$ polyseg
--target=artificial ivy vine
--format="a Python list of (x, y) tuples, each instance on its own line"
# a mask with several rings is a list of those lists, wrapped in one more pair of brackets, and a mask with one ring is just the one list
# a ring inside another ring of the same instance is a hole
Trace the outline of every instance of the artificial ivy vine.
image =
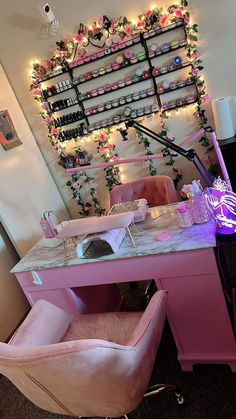
[[(121, 40), (137, 35), (140, 31), (144, 32), (173, 23), (180, 18), (184, 21), (187, 40), (187, 55), (191, 63), (191, 70), (189, 74), (196, 86), (196, 109), (193, 115), (198, 119), (199, 127), (204, 128), (207, 123), (206, 111), (202, 107), (208, 100), (205, 83), (201, 73), (203, 69), (202, 61), (197, 49), (198, 31), (198, 25), (191, 23), (190, 15), (187, 9), (188, 0), (181, 0), (180, 5), (171, 5), (166, 11), (162, 8), (154, 7), (139, 15), (136, 23), (131, 22), (126, 16), (111, 19), (105, 15), (89, 26), (80, 22), (78, 33), (70, 36), (64, 41), (56, 42), (57, 46), (51, 59), (46, 61), (42, 64), (34, 62), (32, 72), (30, 88), (35, 98), (41, 105), (41, 114), (48, 128), (50, 141), (61, 159), (66, 157), (66, 147), (62, 146), (60, 139), (60, 133), (61, 129), (56, 127), (51, 109), (46, 99), (40, 84), (43, 78), (54, 71), (58, 65), (67, 68), (69, 63), (85, 54), (85, 48), (89, 45), (102, 48), (101, 42), (106, 39), (116, 34), (120, 36)], [(66, 185), (71, 188), (73, 196), (77, 201), (80, 208), (80, 214), (84, 216), (91, 214), (92, 206), (97, 215), (103, 214), (104, 210), (97, 199), (96, 190), (93, 184), (93, 179), (84, 172), (79, 174), (74, 173)], [(109, 130), (105, 132), (100, 131), (93, 140), (98, 142), (97, 150), (103, 160), (107, 162), (119, 158), (112, 143)], [(120, 184), (120, 169), (116, 166), (111, 168), (105, 168), (106, 185), (109, 191), (115, 185)], [(175, 164), (175, 155), (166, 149), (162, 149), (163, 156), (170, 159), (165, 163), (171, 167), (175, 176), (174, 181), (176, 185), (183, 176)], [(167, 136), (169, 131), (167, 123), (168, 116), (166, 111), (161, 109), (159, 114), (161, 122), (161, 135)], [(139, 142), (145, 146), (147, 156), (153, 154), (150, 148), (150, 141), (137, 131)], [(206, 135), (203, 135), (199, 141), (205, 149), (210, 162), (210, 152), (212, 148)], [(87, 185), (90, 189), (91, 202), (84, 202), (81, 189)], [(155, 175), (157, 171), (151, 160), (149, 170), (150, 175)], [(70, 167), (75, 167), (77, 158), (70, 157)], [(175, 139), (169, 136), (172, 142)]]
[[(106, 129), (95, 135), (95, 139), (98, 143), (97, 149), (103, 161), (107, 162), (119, 160), (119, 156), (115, 151), (116, 145), (111, 142), (111, 129)], [(105, 167), (104, 169), (106, 181), (106, 186), (110, 192), (115, 185), (121, 185), (120, 170), (118, 166)]]
[[(144, 136), (142, 132), (141, 132), (137, 129), (135, 129), (137, 137), (139, 138), (139, 144), (143, 144), (145, 148), (146, 152), (146, 155), (149, 156), (154, 154), (150, 149), (151, 141), (150, 141)], [(153, 176), (157, 175), (157, 170), (154, 165), (152, 160), (149, 160), (149, 173), (152, 177)]]

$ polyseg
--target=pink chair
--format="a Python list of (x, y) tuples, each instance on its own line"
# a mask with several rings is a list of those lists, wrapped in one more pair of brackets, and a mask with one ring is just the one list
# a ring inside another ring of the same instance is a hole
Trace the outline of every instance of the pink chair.
[(157, 385), (147, 390), (148, 385), (162, 333), (166, 312), (166, 305), (167, 295), (165, 291), (160, 291), (155, 294), (144, 312), (124, 312), (81, 315), (76, 318), (50, 303), (43, 300), (38, 300), (8, 345), (0, 342), (0, 372), (10, 379), (28, 399), (41, 408), (54, 413), (66, 415), (92, 417), (96, 416), (109, 417), (116, 417), (123, 416), (128, 419), (128, 413), (136, 408), (144, 396), (152, 395), (164, 390), (171, 390), (176, 394), (178, 404), (183, 404), (184, 399), (174, 385)]
[(119, 186), (115, 186), (111, 192), (110, 197), (110, 206), (120, 203), (131, 201), (138, 199), (145, 198), (147, 201), (150, 207), (155, 206), (173, 203), (177, 201), (177, 193), (175, 189), (174, 183), (171, 177), (163, 175), (156, 176), (150, 176), (139, 179)]

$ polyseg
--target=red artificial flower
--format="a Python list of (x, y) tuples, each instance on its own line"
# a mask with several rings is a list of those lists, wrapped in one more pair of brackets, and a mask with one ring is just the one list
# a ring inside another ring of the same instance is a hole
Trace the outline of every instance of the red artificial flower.
[(202, 102), (205, 103), (209, 102), (210, 98), (208, 94), (206, 93), (202, 98)]
[(119, 159), (119, 157), (118, 156), (114, 156), (110, 159), (113, 161), (118, 161)]
[(115, 145), (113, 144), (108, 144), (108, 146), (109, 150), (113, 150), (115, 147)]
[(81, 43), (82, 43), (84, 36), (81, 34), (79, 34), (75, 36), (74, 39), (76, 42)]
[(152, 10), (148, 9), (146, 12), (146, 16), (149, 18), (152, 14)]
[(53, 122), (53, 119), (49, 117), (46, 117), (44, 120), (45, 124), (48, 125)]
[(190, 18), (191, 17), (187, 16), (184, 18), (184, 22), (187, 24), (191, 23), (190, 22)]
[(141, 29), (142, 28), (145, 26), (145, 21), (140, 20), (140, 21), (137, 22), (137, 28)]
[(103, 23), (103, 16), (101, 16), (98, 21), (98, 26), (102, 27)]
[(126, 25), (124, 29), (125, 33), (129, 36), (131, 35), (132, 31), (132, 30), (131, 26), (127, 25)]
[(103, 131), (102, 133), (100, 133), (98, 138), (100, 142), (106, 142), (107, 141), (107, 137), (105, 133), (104, 135)]
[(105, 152), (105, 148), (101, 146), (98, 148), (98, 152), (101, 153)]
[(175, 10), (175, 14), (177, 18), (183, 18), (183, 13), (181, 9), (180, 8), (176, 8)]
[(83, 27), (83, 32), (86, 37), (88, 35), (89, 29), (85, 24)]
[(168, 16), (167, 15), (163, 15), (159, 22), (160, 25), (162, 26), (166, 26), (168, 20)]
[(111, 22), (111, 29), (114, 30), (116, 28), (117, 24), (117, 19), (113, 18)]
[(59, 131), (55, 128), (53, 127), (51, 131), (51, 134), (55, 136), (56, 137), (60, 136), (59, 135)]
[(41, 107), (43, 108), (41, 109), (48, 110), (49, 109), (49, 105), (48, 102), (44, 102)]
[(33, 90), (33, 94), (34, 96), (38, 96), (42, 95), (42, 89), (38, 89), (40, 88)]

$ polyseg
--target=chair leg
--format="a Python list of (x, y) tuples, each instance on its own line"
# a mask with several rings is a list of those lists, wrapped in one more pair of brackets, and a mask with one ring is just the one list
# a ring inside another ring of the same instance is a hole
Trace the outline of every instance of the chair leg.
[(183, 394), (181, 394), (179, 390), (175, 385), (171, 384), (156, 384), (150, 387), (149, 386), (144, 396), (145, 397), (149, 397), (157, 394), (161, 392), (162, 391), (170, 391), (174, 393), (176, 398), (177, 404), (180, 405), (184, 405), (186, 401), (186, 400)]

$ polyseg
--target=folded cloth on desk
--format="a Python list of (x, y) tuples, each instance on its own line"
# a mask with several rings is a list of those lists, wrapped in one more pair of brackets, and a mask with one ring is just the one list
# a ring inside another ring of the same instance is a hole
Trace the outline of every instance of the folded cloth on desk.
[(126, 232), (125, 228), (120, 228), (118, 229), (114, 229), (103, 232), (96, 234), (89, 234), (77, 245), (76, 250), (78, 257), (90, 258), (99, 257), (108, 254), (112, 253), (116, 253), (120, 246), (125, 236)]

